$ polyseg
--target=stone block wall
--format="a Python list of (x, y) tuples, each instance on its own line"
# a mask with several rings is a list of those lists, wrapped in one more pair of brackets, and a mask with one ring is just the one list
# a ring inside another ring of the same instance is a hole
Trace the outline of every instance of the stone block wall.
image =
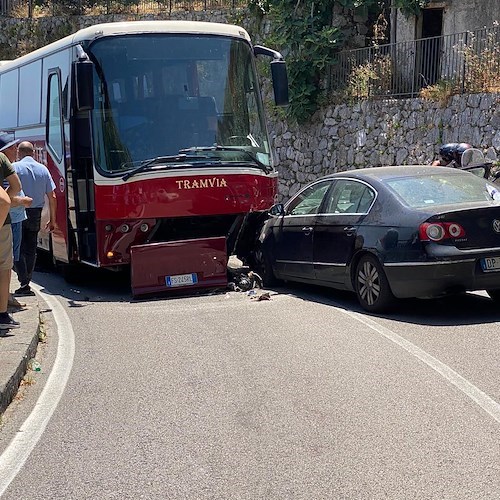
[(281, 200), (285, 200), (310, 181), (327, 174), (351, 169), (384, 165), (430, 164), (437, 156), (440, 144), (451, 142), (466, 142), (482, 149), (493, 147), (500, 153), (500, 94), (472, 94), (453, 96), (446, 106), (420, 98), (366, 101), (354, 104), (331, 105), (317, 112), (309, 124), (304, 126), (293, 126), (282, 120), (269, 122), (269, 128), (274, 148), (275, 162), (280, 174), (279, 192)]
[(18, 19), (0, 18), (0, 59), (13, 59), (66, 36), (83, 28), (102, 23), (126, 21), (151, 20), (163, 20), (167, 19), (218, 22), (224, 23), (228, 21), (228, 12), (218, 11), (176, 11), (169, 15), (164, 13), (143, 15), (125, 14), (86, 16), (47, 17), (31, 19)]

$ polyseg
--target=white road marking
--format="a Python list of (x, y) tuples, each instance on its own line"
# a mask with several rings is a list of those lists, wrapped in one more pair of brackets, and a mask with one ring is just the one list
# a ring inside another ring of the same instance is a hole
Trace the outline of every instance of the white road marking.
[[(43, 299), (52, 311), (58, 329), (58, 341), (57, 352), (54, 364), (45, 386), (34, 408), (6, 449), (0, 456), (0, 497), (1, 497), (26, 461), (42, 435), (63, 393), (71, 371), (74, 357), (75, 345), (73, 329), (70, 320), (63, 307), (55, 297), (44, 294)], [(40, 294), (41, 288), (32, 283), (33, 288)]]
[(389, 329), (379, 324), (370, 318), (359, 313), (343, 309), (341, 306), (337, 306), (338, 310), (344, 313), (371, 328), (401, 347), (434, 370), (470, 398), (499, 423), (500, 423), (500, 404), (498, 403), (454, 370), (428, 353)]

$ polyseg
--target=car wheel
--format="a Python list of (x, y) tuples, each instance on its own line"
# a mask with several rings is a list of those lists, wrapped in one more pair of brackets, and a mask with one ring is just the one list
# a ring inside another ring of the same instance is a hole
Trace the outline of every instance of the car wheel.
[(500, 303), (500, 289), (495, 289), (493, 290), (487, 290), (487, 293), (494, 302), (499, 303)]
[(370, 255), (363, 255), (356, 266), (355, 285), (355, 289), (360, 305), (366, 310), (370, 312), (381, 312), (388, 309), (395, 302), (395, 298), (391, 291), (389, 283), (380, 263), (376, 258)]
[(256, 262), (257, 272), (262, 279), (264, 286), (272, 286), (276, 284), (278, 280), (276, 278), (269, 258), (263, 250), (259, 248), (256, 253)]

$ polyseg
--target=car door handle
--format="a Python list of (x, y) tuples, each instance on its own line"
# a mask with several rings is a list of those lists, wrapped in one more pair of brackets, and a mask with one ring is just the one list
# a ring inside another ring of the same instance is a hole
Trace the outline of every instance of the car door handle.
[(309, 226), (307, 226), (302, 228), (302, 233), (303, 231), (306, 235), (312, 232), (313, 231), (313, 227)]
[(346, 226), (348, 227), (344, 227), (343, 231), (348, 235), (352, 235), (355, 234), (356, 230), (356, 227), (350, 226)]

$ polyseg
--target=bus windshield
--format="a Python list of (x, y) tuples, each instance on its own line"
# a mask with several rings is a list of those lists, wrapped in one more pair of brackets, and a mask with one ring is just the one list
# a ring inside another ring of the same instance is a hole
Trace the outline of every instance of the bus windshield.
[(221, 162), (248, 162), (253, 157), (261, 165), (271, 166), (271, 158), (252, 49), (246, 41), (217, 35), (179, 34), (132, 34), (98, 39), (86, 49), (94, 64), (94, 109), (92, 113), (93, 146), (96, 165), (104, 174), (122, 173), (154, 158), (176, 155), (181, 151), (190, 150), (189, 161), (209, 164), (211, 160)]

